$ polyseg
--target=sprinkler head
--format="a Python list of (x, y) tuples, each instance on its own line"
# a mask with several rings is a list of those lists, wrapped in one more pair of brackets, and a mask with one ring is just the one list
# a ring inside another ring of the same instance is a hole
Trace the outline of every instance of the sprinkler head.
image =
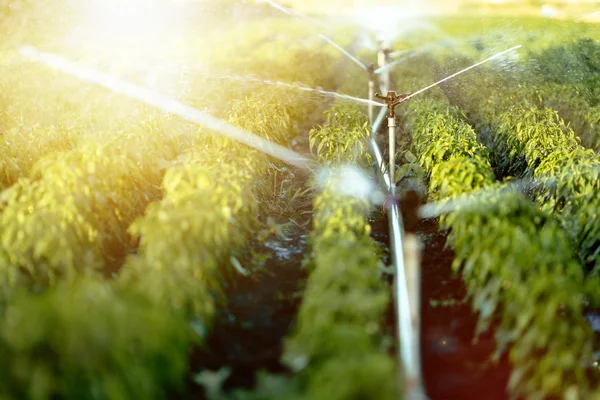
[(378, 93), (375, 96), (380, 99), (385, 100), (387, 104), (389, 117), (394, 117), (395, 113), (394, 109), (396, 105), (400, 104), (405, 98), (409, 96), (409, 94), (403, 94), (398, 96), (395, 91), (389, 91), (386, 96), (383, 96)]

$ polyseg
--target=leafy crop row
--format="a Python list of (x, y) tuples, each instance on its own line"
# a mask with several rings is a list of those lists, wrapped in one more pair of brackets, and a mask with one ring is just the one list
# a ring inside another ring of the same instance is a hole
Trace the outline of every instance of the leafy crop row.
[(580, 97), (591, 105), (597, 105), (600, 101), (600, 40), (589, 37), (585, 37), (575, 41), (569, 41), (562, 44), (550, 46), (537, 53), (531, 55), (530, 59), (535, 65), (535, 73), (540, 83), (553, 83), (559, 85), (576, 85), (581, 88)]
[[(600, 157), (591, 150), (585, 150), (575, 138), (573, 133), (554, 112), (547, 109), (532, 108), (512, 110), (502, 115), (495, 133), (495, 142), (499, 152), (509, 159), (513, 153), (522, 154), (522, 170), (540, 183), (534, 194), (539, 204), (545, 209), (559, 215), (563, 225), (572, 236), (584, 262), (600, 266), (600, 225), (595, 217), (600, 209), (600, 201), (597, 195), (600, 188)], [(501, 146), (508, 145), (510, 149)]]
[[(141, 237), (139, 254), (131, 258), (125, 268), (123, 278), (126, 284), (136, 287), (159, 304), (166, 304), (176, 310), (182, 311), (208, 324), (215, 310), (216, 300), (225, 276), (228, 272), (222, 265), (232, 265), (233, 251), (243, 244), (258, 221), (258, 203), (257, 190), (269, 164), (265, 155), (223, 138), (211, 138), (210, 143), (190, 149), (183, 163), (168, 169), (163, 182), (164, 194), (162, 201), (151, 205), (144, 216), (132, 225), (131, 234)], [(230, 112), (229, 122), (281, 144), (290, 137), (292, 126), (287, 110), (290, 105), (284, 98), (257, 94), (238, 103)], [(302, 107), (301, 98), (295, 98), (294, 107)]]
[(583, 262), (587, 264), (597, 265), (600, 259), (599, 225), (594, 217), (600, 209), (597, 193), (600, 186), (599, 157), (594, 151), (585, 149), (571, 128), (565, 124), (555, 111), (536, 100), (536, 90), (529, 87), (518, 87), (500, 92), (492, 90), (486, 94), (476, 86), (479, 80), (468, 83), (463, 82), (450, 88), (451, 98), (457, 100), (477, 129), (481, 140), (490, 150), (499, 176), (514, 176), (528, 180), (533, 198), (546, 210), (556, 214), (569, 234)]
[(369, 134), (368, 121), (365, 121), (363, 117), (364, 113), (357, 107), (350, 107), (341, 103), (338, 103), (325, 112), (326, 125), (313, 128), (310, 133), (310, 146), (314, 151), (317, 157), (326, 165), (355, 164), (361, 164), (368, 165), (370, 162), (370, 157), (367, 150), (367, 144), (366, 139)]
[[(397, 398), (394, 361), (385, 352), (381, 326), (389, 301), (389, 289), (379, 276), (379, 263), (376, 245), (370, 238), (370, 227), (367, 220), (370, 210), (368, 199), (349, 197), (340, 193), (340, 185), (348, 185), (333, 171), (328, 177), (322, 192), (315, 200), (314, 229), (311, 235), (313, 257), (307, 286), (297, 319), (295, 331), (287, 343), (285, 358), (299, 370), (299, 380), (307, 398), (316, 399)], [(336, 104), (327, 112), (327, 125), (311, 132), (311, 141), (317, 149), (317, 157), (326, 164), (338, 166), (347, 162), (360, 163), (363, 159), (368, 134), (365, 118), (352, 107)], [(324, 140), (324, 132), (340, 132)], [(340, 143), (343, 131), (349, 133), (344, 143)]]
[[(204, 325), (194, 324), (196, 332), (204, 334), (215, 306), (223, 276), (229, 272), (223, 265), (232, 265), (233, 248), (242, 246), (256, 223), (259, 201), (257, 191), (271, 161), (262, 154), (226, 139), (206, 135), (182, 157), (175, 159), (178, 141), (163, 140), (141, 146), (140, 140), (106, 140), (84, 143), (72, 151), (51, 155), (39, 163), (30, 180), (23, 180), (3, 193), (2, 221), (6, 224), (2, 284), (17, 288), (2, 292), (8, 302), (0, 330), (0, 340), (5, 350), (2, 367), (8, 371), (0, 382), (0, 394), (13, 398), (48, 399), (59, 393), (65, 398), (164, 398), (166, 390), (179, 386), (185, 373), (191, 336), (184, 317), (194, 316)], [(282, 97), (258, 94), (235, 104), (228, 121), (284, 145), (296, 128), (286, 111), (292, 107), (307, 110), (311, 105), (305, 97)], [(116, 285), (82, 277), (93, 271), (110, 252), (107, 243), (127, 247), (138, 235), (142, 236), (138, 255), (129, 259)], [(129, 227), (132, 219), (143, 214), (148, 202), (161, 198), (160, 185), (164, 167), (168, 167), (162, 183), (166, 198), (147, 209), (145, 216)], [(35, 296), (22, 288), (43, 289), (47, 284), (57, 282), (55, 287)], [(92, 354), (80, 346), (95, 346)], [(22, 318), (26, 314), (34, 316), (35, 320)]]
[[(232, 141), (210, 135), (187, 123), (171, 124), (173, 117), (152, 118), (156, 113), (144, 107), (134, 107), (119, 97), (78, 85), (45, 70), (36, 72), (35, 84), (19, 86), (27, 76), (3, 74), (0, 110), (0, 189), (0, 231), (0, 398), (51, 399), (161, 399), (172, 395), (188, 373), (188, 353), (197, 336), (189, 326), (190, 318), (197, 334), (205, 335), (230, 265), (242, 268), (235, 251), (245, 244), (259, 217), (261, 186), (265, 187), (273, 160)], [(276, 96), (258, 91), (249, 98), (246, 94), (256, 88), (244, 84), (232, 90), (220, 80), (198, 79), (204, 86), (194, 86), (189, 97), (198, 96), (191, 103), (202, 108), (218, 103), (215, 108), (233, 124), (286, 146), (315, 101), (308, 95), (273, 90)], [(310, 53), (307, 48), (300, 48), (296, 63), (313, 62), (315, 80), (329, 83), (332, 57)], [(275, 65), (282, 77), (303, 80), (307, 76), (284, 56)], [(101, 274), (114, 275), (120, 271), (117, 281), (103, 280)], [(118, 271), (125, 256), (132, 250), (138, 253), (127, 258), (124, 267)], [(34, 139), (40, 150), (27, 148)]]
[(580, 85), (561, 85), (548, 83), (540, 86), (534, 86), (528, 89), (533, 93), (529, 94), (538, 107), (547, 107), (556, 111), (561, 118), (566, 122), (573, 131), (581, 140), (583, 145), (596, 151), (600, 150), (600, 104), (593, 106), (586, 101), (584, 91), (586, 90)]
[[(168, 136), (174, 136), (174, 132), (191, 132), (190, 126), (149, 107), (105, 90), (79, 81), (72, 77), (46, 68), (27, 64), (25, 60), (14, 55), (13, 60), (4, 65), (0, 63), (0, 191), (10, 187), (21, 178), (28, 178), (38, 161), (50, 154), (58, 152), (67, 152), (87, 142), (117, 139), (148, 141), (150, 136), (156, 141)], [(182, 147), (186, 146), (185, 140), (180, 139)]]
[(499, 355), (508, 349), (513, 368), (509, 386), (512, 393), (526, 395), (530, 398), (544, 398), (549, 395), (565, 396), (569, 398), (585, 398), (591, 391), (586, 368), (591, 362), (593, 335), (583, 316), (583, 299), (586, 292), (586, 284), (581, 266), (575, 261), (568, 238), (548, 214), (535, 208), (523, 195), (509, 189), (502, 189), (495, 181), (487, 149), (477, 142), (476, 133), (462, 120), (460, 112), (443, 102), (427, 100), (410, 102), (406, 113), (406, 128), (411, 134), (419, 162), (429, 175), (430, 196), (437, 200), (457, 199), (466, 203), (458, 203), (454, 211), (442, 219), (443, 228), (450, 230), (449, 242), (453, 245), (456, 254), (453, 269), (461, 272), (474, 308), (479, 314), (477, 333), (487, 331), (499, 315), (499, 325), (496, 330)]
[(162, 308), (155, 307), (142, 298), (116, 290), (109, 282), (91, 279), (80, 279), (71, 283), (63, 282), (42, 294), (33, 295), (27, 291), (19, 291), (6, 306), (0, 306), (0, 315), (4, 321), (0, 328), (0, 398), (40, 400), (59, 398), (67, 400), (88, 399), (167, 399), (171, 391), (180, 389), (187, 370), (188, 354), (191, 338), (186, 321)]
[(22, 180), (2, 193), (2, 202), (0, 206), (0, 225), (2, 233), (0, 245), (0, 274), (2, 285), (46, 286), (61, 278), (71, 279), (84, 268), (91, 272), (107, 272), (118, 263), (132, 243), (127, 231), (131, 222), (143, 213), (147, 204), (160, 196), (160, 185), (163, 163), (175, 156), (176, 138), (165, 138), (156, 142), (141, 143), (137, 140), (110, 140), (86, 143), (71, 151), (51, 154), (37, 163), (31, 179)]

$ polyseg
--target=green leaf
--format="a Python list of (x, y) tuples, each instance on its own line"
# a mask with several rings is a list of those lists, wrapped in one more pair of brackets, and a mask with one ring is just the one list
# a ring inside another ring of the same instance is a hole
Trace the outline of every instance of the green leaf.
[(412, 168), (410, 164), (405, 164), (396, 169), (395, 179), (395, 183), (397, 183), (404, 178), (411, 172)]
[(416, 163), (417, 159), (417, 157), (409, 151), (406, 151), (405, 155), (404, 155), (407, 162), (410, 163)]

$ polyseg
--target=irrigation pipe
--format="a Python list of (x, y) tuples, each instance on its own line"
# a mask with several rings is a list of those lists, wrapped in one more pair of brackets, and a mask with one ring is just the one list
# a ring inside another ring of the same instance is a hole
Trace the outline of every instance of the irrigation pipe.
[(83, 81), (89, 82), (137, 100), (167, 112), (178, 116), (188, 121), (199, 124), (274, 157), (302, 169), (309, 169), (312, 164), (311, 160), (287, 148), (271, 142), (259, 136), (252, 134), (201, 111), (195, 109), (171, 98), (148, 89), (114, 77), (110, 75), (96, 70), (67, 60), (61, 57), (48, 53), (41, 52), (30, 46), (24, 46), (20, 48), (21, 54), (30, 59), (78, 78)]
[[(420, 248), (417, 237), (413, 234), (404, 237), (404, 229), (400, 211), (396, 202), (392, 202), (388, 210), (388, 216), (390, 235), (390, 246), (393, 267), (395, 272), (394, 287), (394, 301), (396, 312), (399, 358), (401, 364), (402, 380), (404, 380), (404, 397), (410, 400), (421, 400), (427, 398), (424, 389), (421, 366), (420, 343)], [(377, 163), (380, 176), (385, 185), (388, 192), (393, 193), (394, 185), (385, 166), (381, 151), (375, 139), (375, 135), (385, 118), (386, 110), (382, 109), (373, 125), (369, 142), (372, 154)]]

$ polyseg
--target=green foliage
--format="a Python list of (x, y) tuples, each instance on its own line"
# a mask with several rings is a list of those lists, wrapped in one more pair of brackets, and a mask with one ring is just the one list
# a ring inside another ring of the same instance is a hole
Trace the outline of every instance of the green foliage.
[(537, 63), (537, 72), (541, 73), (541, 78), (546, 81), (561, 84), (581, 84), (589, 88), (593, 91), (600, 93), (600, 78), (597, 77), (600, 72), (600, 41), (589, 38), (582, 38), (576, 41), (555, 46), (545, 49), (533, 58)]
[(232, 400), (300, 400), (304, 398), (299, 392), (296, 382), (287, 377), (279, 375), (272, 375), (261, 371), (257, 376), (258, 382), (255, 389), (251, 391), (239, 390), (234, 390), (230, 396), (222, 396), (225, 398)]
[(250, 96), (239, 102), (235, 102), (228, 114), (228, 118), (229, 122), (246, 130), (273, 142), (280, 144), (285, 144), (286, 140), (290, 138), (291, 119), (288, 113), (289, 106), (280, 93), (276, 91), (264, 91), (264, 92)]
[(514, 366), (509, 386), (515, 394), (522, 394), (532, 398), (544, 398), (549, 395), (562, 395), (575, 391), (579, 398), (587, 398), (591, 390), (586, 368), (591, 360), (593, 333), (583, 317), (583, 301), (586, 290), (583, 271), (573, 257), (568, 238), (556, 222), (538, 210), (519, 194), (512, 192), (493, 192), (448, 216), (444, 224), (452, 229), (450, 239), (455, 249), (456, 257), (453, 268), (462, 272), (475, 311), (479, 312), (478, 333), (487, 330), (494, 319), (495, 312), (500, 312), (501, 321), (496, 333), (499, 353), (510, 347), (510, 359)]
[(344, 163), (368, 165), (371, 160), (367, 150), (367, 140), (370, 135), (367, 119), (364, 114), (358, 107), (339, 102), (325, 112), (325, 117), (327, 122), (325, 126), (320, 126), (311, 130), (309, 134), (311, 150), (326, 164), (340, 164)]
[[(191, 334), (186, 320), (192, 318), (197, 333), (205, 334), (220, 296), (224, 278), (230, 273), (235, 251), (244, 246), (250, 233), (256, 229), (260, 201), (273, 159), (216, 135), (195, 139), (203, 134), (197, 127), (114, 94), (43, 67), (27, 67), (0, 53), (0, 191), (0, 287), (2, 294), (0, 333), (0, 398), (47, 399), (160, 399), (183, 382)], [(225, 67), (274, 79), (335, 88), (334, 72), (339, 54), (320, 39), (304, 40), (307, 30), (284, 20), (244, 22), (223, 39), (219, 32), (199, 36), (204, 54), (207, 46), (224, 53), (218, 61), (207, 57), (215, 71)], [(257, 91), (250, 85), (227, 86), (230, 80), (171, 75), (168, 79), (190, 82), (188, 93), (177, 93), (195, 107), (226, 116), (229, 122), (285, 146), (306, 122), (308, 113), (322, 98), (308, 93), (273, 87)], [(106, 66), (118, 58), (88, 48), (56, 44), (45, 49), (97, 66), (137, 83), (157, 72), (147, 65), (142, 71), (130, 66)], [(129, 256), (115, 287), (84, 276), (116, 273), (126, 255), (139, 243), (138, 254)], [(39, 44), (47, 41), (37, 32), (3, 36), (17, 43)], [(26, 24), (37, 28), (57, 8), (46, 7)], [(205, 42), (210, 35), (212, 44), (231, 40), (230, 52)], [(379, 295), (365, 308), (375, 312), (385, 296)], [(357, 228), (368, 235), (368, 223), (357, 220)], [(316, 52), (309, 46), (317, 42), (326, 50)], [(272, 33), (282, 31), (279, 26), (296, 38)], [(198, 64), (197, 53), (191, 52), (194, 65)], [(10, 299), (5, 313), (3, 301)]]
[[(577, 122), (575, 127), (588, 146), (593, 147), (597, 140), (596, 125), (597, 116), (590, 105), (591, 97), (589, 89), (597, 86), (570, 82), (566, 85), (550, 85), (537, 78), (531, 78), (527, 73), (505, 72), (500, 74), (490, 68), (482, 68), (479, 74), (467, 80), (453, 82), (448, 89), (450, 98), (460, 105), (479, 132), (480, 139), (491, 151), (491, 160), (499, 177), (515, 176), (533, 180), (529, 194), (543, 209), (557, 215), (564, 229), (569, 233), (582, 261), (587, 264), (597, 265), (600, 261), (598, 249), (599, 245), (595, 216), (599, 209), (593, 193), (597, 193), (599, 175), (597, 169), (600, 159), (594, 151), (585, 149), (571, 127), (565, 124), (561, 115)], [(595, 67), (591, 64), (582, 73), (590, 75)], [(586, 57), (586, 51), (576, 52), (573, 57)], [(532, 82), (524, 85), (518, 85), (520, 78)], [(591, 45), (591, 41), (581, 41), (583, 47)]]
[[(312, 236), (314, 258), (312, 272), (309, 278), (301, 307), (297, 318), (295, 332), (286, 344), (285, 358), (292, 366), (300, 362), (300, 380), (306, 383), (307, 397), (312, 398), (330, 398), (343, 399), (370, 398), (375, 395), (379, 398), (395, 398), (397, 389), (394, 383), (394, 362), (383, 351), (380, 325), (388, 306), (390, 293), (386, 284), (380, 279), (378, 269), (379, 263), (376, 248), (364, 228), (356, 229), (350, 226), (341, 228), (339, 236), (334, 233), (324, 234), (317, 227)], [(335, 214), (328, 218), (339, 221), (334, 225), (342, 225), (346, 220)], [(352, 219), (357, 219), (360, 215), (354, 215)], [(325, 200), (321, 199), (321, 206)]]
[[(286, 342), (284, 358), (287, 364), (298, 371), (299, 390), (304, 391), (307, 398), (320, 399), (397, 398), (398, 392), (396, 385), (394, 362), (386, 353), (380, 327), (389, 303), (389, 287), (380, 278), (377, 247), (370, 237), (370, 227), (367, 222), (370, 206), (366, 199), (346, 196), (339, 192), (340, 177), (333, 172), (327, 179), (322, 192), (314, 201), (314, 227), (311, 237), (312, 250), (311, 271), (293, 334)], [(364, 125), (358, 122), (358, 110), (337, 103), (327, 114), (328, 126), (311, 132), (311, 145), (317, 145), (317, 156), (326, 163), (336, 165), (364, 160), (366, 132), (358, 131), (350, 135), (346, 146), (333, 142), (325, 132), (328, 127), (344, 128), (346, 132)], [(357, 143), (363, 143), (360, 147), (352, 147)]]
[(335, 187), (339, 187), (334, 178), (328, 182), (327, 188), (314, 200), (313, 232), (316, 236), (325, 239), (336, 239), (341, 238), (349, 240), (353, 240), (357, 237), (369, 236), (371, 228), (367, 221), (370, 210), (370, 205), (368, 201), (364, 199), (340, 195)]
[[(231, 273), (232, 252), (244, 245), (249, 235), (258, 225), (259, 188), (270, 161), (265, 155), (225, 138), (210, 136), (205, 141), (190, 149), (181, 164), (168, 168), (162, 184), (164, 192), (162, 201), (151, 205), (143, 217), (134, 222), (130, 229), (132, 235), (140, 238), (138, 256), (130, 257), (122, 275), (123, 284), (143, 293), (155, 302), (185, 313), (200, 322), (205, 329), (210, 325), (225, 278)], [(229, 113), (229, 122), (272, 141), (283, 143), (292, 135), (292, 122), (288, 113), (291, 106), (298, 107), (303, 104), (280, 98), (278, 94), (259, 92), (234, 104)]]
[(256, 157), (256, 153), (252, 151), (240, 159), (234, 159), (235, 155), (230, 147), (225, 154), (215, 147), (194, 154), (197, 159), (169, 169), (165, 175), (163, 186), (165, 191), (163, 201), (150, 205), (144, 217), (136, 221), (130, 229), (132, 235), (141, 237), (138, 257), (131, 258), (123, 273), (123, 279), (159, 303), (201, 318), (207, 325), (215, 311), (215, 295), (219, 295), (225, 272), (221, 266), (229, 260), (232, 249), (243, 245), (249, 232), (256, 226), (257, 202), (253, 190), (258, 170), (252, 159)]
[[(499, 354), (507, 350), (513, 367), (509, 388), (513, 395), (525, 398), (592, 398), (597, 395), (595, 375), (589, 371), (595, 338), (584, 318), (584, 305), (595, 307), (599, 304), (597, 278), (587, 276), (575, 256), (577, 250), (583, 262), (592, 263), (598, 259), (599, 168), (597, 154), (580, 146), (597, 148), (598, 56), (598, 30), (594, 24), (579, 24), (530, 18), (515, 19), (498, 29), (498, 19), (470, 18), (466, 24), (462, 15), (460, 24), (454, 19), (440, 21), (446, 37), (450, 31), (462, 35), (447, 46), (442, 42), (425, 47), (428, 54), (416, 56), (399, 65), (396, 76), (399, 86), (408, 91), (428, 84), (506, 48), (521, 43), (523, 47), (511, 62), (499, 59), (440, 85), (452, 105), (461, 110), (452, 109), (438, 93), (420, 95), (431, 99), (421, 102), (413, 98), (404, 110), (405, 128), (412, 136), (415, 153), (429, 178), (430, 196), (437, 200), (459, 196), (453, 211), (441, 219), (443, 228), (450, 230), (449, 242), (457, 253), (453, 268), (463, 276), (475, 311), (479, 313), (478, 333), (497, 323), (496, 336)], [(527, 193), (539, 208), (515, 191), (497, 188), (491, 166), (496, 168), (496, 175), (503, 178), (520, 177), (530, 184)], [(431, 38), (416, 35), (401, 42), (431, 43)], [(470, 121), (476, 133), (462, 121)]]
[(155, 308), (137, 298), (117, 292), (107, 283), (83, 279), (72, 284), (62, 284), (42, 295), (21, 293), (13, 298), (3, 314), (4, 322), (0, 328), (0, 341), (2, 348), (0, 363), (0, 397), (38, 400), (49, 399), (167, 399), (168, 391), (182, 386), (187, 368), (187, 351), (190, 341), (186, 324), (183, 320), (171, 315), (163, 309)]
[(547, 108), (540, 109), (532, 107), (526, 108), (515, 106), (508, 111), (500, 115), (495, 122), (497, 127), (491, 140), (491, 147), (500, 160), (497, 167), (502, 171), (502, 175), (520, 175), (528, 171), (536, 171), (536, 176), (553, 174), (560, 168), (560, 164), (545, 162), (551, 153), (560, 151), (563, 159), (577, 149), (579, 144), (572, 131), (568, 129), (555, 111)]
[(562, 119), (566, 122), (576, 135), (580, 138), (583, 145), (596, 151), (600, 149), (600, 105), (594, 106), (590, 105), (590, 98), (589, 89), (585, 86), (580, 84), (566, 85), (558, 84), (544, 83), (542, 84), (529, 87), (525, 87), (526, 96), (531, 98), (531, 102), (540, 108), (547, 107), (555, 110)]
[(483, 188), (494, 180), (493, 173), (489, 162), (487, 149), (477, 142), (476, 134), (471, 127), (460, 119), (458, 111), (441, 102), (434, 100), (421, 101), (417, 100), (410, 103), (406, 112), (406, 123), (405, 127), (412, 136), (413, 145), (418, 155), (418, 162), (429, 175), (430, 196), (437, 200), (455, 197), (466, 192)]
[(60, 277), (72, 279), (82, 266), (89, 270), (99, 271), (110, 266), (117, 261), (132, 244), (132, 240), (127, 233), (128, 226), (135, 218), (143, 213), (146, 205), (160, 195), (158, 186), (162, 175), (162, 164), (165, 158), (170, 156), (168, 146), (159, 149), (152, 144), (145, 148), (135, 141), (115, 140), (95, 143), (89, 142), (72, 151), (49, 156), (37, 163), (33, 180), (24, 180), (2, 193), (0, 220), (2, 239), (0, 246), (0, 280), (5, 284), (51, 285)]
[[(448, 241), (455, 249), (454, 271), (461, 273), (474, 309), (478, 314), (477, 333), (485, 332), (499, 319), (496, 335), (499, 355), (508, 350), (513, 367), (509, 387), (512, 393), (534, 398), (575, 393), (582, 399), (591, 392), (591, 384), (586, 374), (586, 365), (582, 360), (589, 362), (593, 341), (593, 333), (583, 317), (583, 300), (590, 286), (584, 280), (583, 270), (573, 257), (573, 252), (568, 237), (548, 214), (536, 209), (527, 199), (517, 192), (496, 189), (487, 150), (478, 144), (473, 130), (458, 118), (459, 114), (447, 105), (433, 101), (411, 102), (406, 126), (413, 137), (413, 143), (421, 163), (430, 175), (429, 192), (438, 200), (464, 195), (453, 212), (441, 219), (443, 227), (450, 230)], [(522, 144), (519, 148), (503, 155), (508, 167), (517, 166), (521, 156), (525, 165), (529, 162), (540, 164), (540, 154), (547, 154), (551, 146), (526, 146), (537, 140), (577, 143), (573, 136), (564, 135), (561, 126), (555, 123), (556, 115), (548, 111), (534, 109), (523, 112), (513, 119), (518, 126), (506, 126), (498, 132), (495, 150), (499, 147), (514, 149), (503, 141)], [(541, 127), (530, 120), (535, 118), (547, 121)], [(505, 117), (508, 122), (514, 114), (506, 113)]]
[(370, 352), (363, 354), (354, 354), (350, 351), (329, 360), (320, 368), (319, 373), (310, 384), (307, 393), (307, 398), (318, 400), (332, 400), (365, 399), (376, 397), (385, 400), (398, 399), (395, 375), (395, 365), (388, 355), (380, 353)]
[(493, 140), (493, 150), (501, 161), (499, 165), (507, 173), (526, 175), (537, 180), (533, 196), (544, 209), (557, 214), (563, 226), (569, 232), (582, 260), (586, 263), (600, 265), (600, 245), (598, 233), (599, 228), (595, 216), (599, 209), (597, 194), (600, 189), (600, 157), (591, 150), (586, 150), (580, 146), (579, 141), (553, 110), (545, 108), (522, 108), (516, 107), (498, 116), (494, 123), (496, 127), (496, 134)]
[(63, 151), (68, 150), (73, 147), (73, 132), (67, 131), (61, 131), (53, 127), (46, 129), (35, 127), (24, 131), (17, 128), (13, 128), (2, 134), (2, 142), (0, 142), (0, 191), (9, 187), (15, 183), (20, 177), (28, 175), (36, 161), (48, 153), (55, 151)]

